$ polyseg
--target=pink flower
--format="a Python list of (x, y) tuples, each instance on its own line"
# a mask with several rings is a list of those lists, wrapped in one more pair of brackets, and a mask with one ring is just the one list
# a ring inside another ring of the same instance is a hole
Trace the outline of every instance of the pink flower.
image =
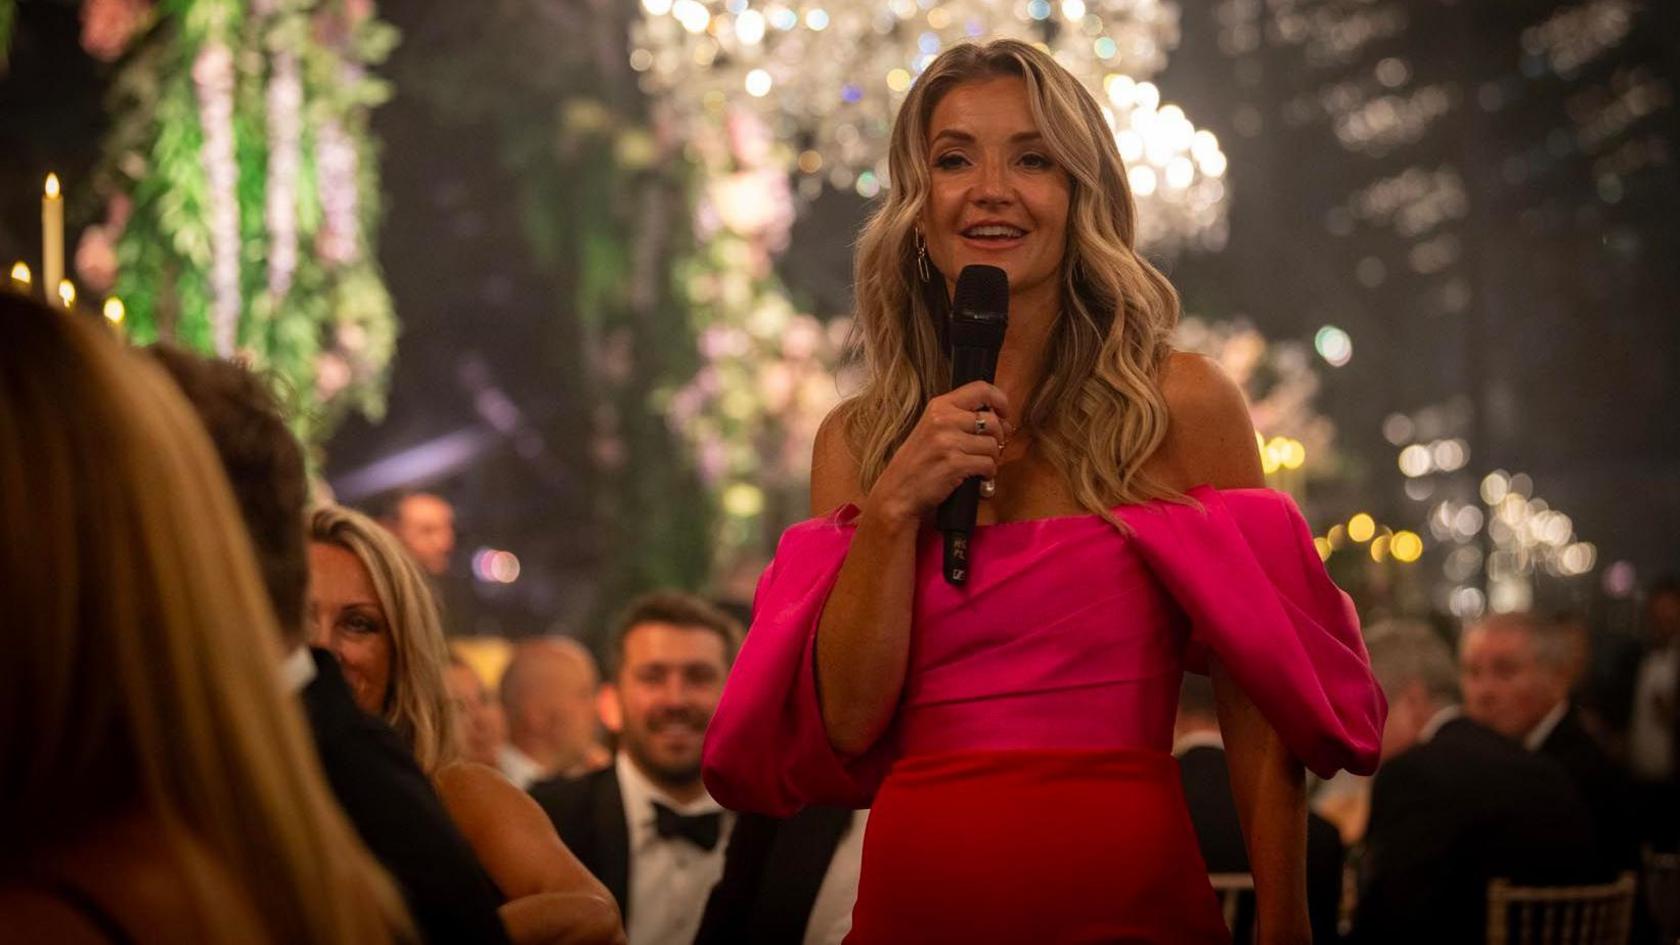
[(118, 269), (114, 243), (111, 233), (105, 226), (94, 225), (89, 227), (82, 232), (75, 254), (74, 264), (85, 291), (101, 294), (109, 291), (115, 281)]
[(324, 352), (318, 358), (316, 364), (316, 393), (323, 401), (331, 399), (349, 385), (353, 375), (351, 367), (345, 359), (335, 352)]
[(146, 0), (86, 0), (81, 9), (81, 46), (93, 57), (103, 62), (112, 62), (121, 56), (134, 36), (141, 30), (150, 13), (150, 3)]

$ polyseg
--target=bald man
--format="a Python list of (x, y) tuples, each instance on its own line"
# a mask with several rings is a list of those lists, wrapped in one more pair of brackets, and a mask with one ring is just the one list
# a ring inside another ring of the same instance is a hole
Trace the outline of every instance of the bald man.
[(571, 638), (555, 637), (519, 643), (500, 681), (500, 696), (506, 720), (508, 739), (498, 754), (498, 767), (521, 790), (538, 780), (559, 776), (576, 776), (605, 765), (611, 758), (597, 740), (596, 696), (600, 677), (594, 658), (584, 646)]

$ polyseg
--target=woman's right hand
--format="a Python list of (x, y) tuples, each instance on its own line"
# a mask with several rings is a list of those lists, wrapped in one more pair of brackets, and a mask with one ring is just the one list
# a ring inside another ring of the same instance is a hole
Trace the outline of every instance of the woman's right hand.
[(977, 381), (930, 400), (916, 426), (895, 453), (865, 501), (865, 515), (911, 525), (949, 496), (963, 481), (972, 476), (994, 478), (1005, 442), (1013, 431), (1007, 398), (998, 387), (983, 381)]

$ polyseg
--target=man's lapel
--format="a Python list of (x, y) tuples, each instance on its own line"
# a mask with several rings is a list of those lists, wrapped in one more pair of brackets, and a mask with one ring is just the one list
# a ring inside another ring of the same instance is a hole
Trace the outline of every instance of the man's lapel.
[(594, 792), (593, 818), (598, 840), (599, 868), (598, 878), (618, 902), (626, 926), (630, 920), (629, 875), (630, 842), (622, 795), (616, 771), (608, 767), (600, 779), (598, 790)]

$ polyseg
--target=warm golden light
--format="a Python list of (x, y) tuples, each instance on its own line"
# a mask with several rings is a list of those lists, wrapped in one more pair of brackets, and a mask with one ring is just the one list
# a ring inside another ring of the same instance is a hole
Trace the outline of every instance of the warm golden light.
[(77, 296), (76, 290), (73, 284), (67, 278), (59, 281), (58, 290), (58, 296), (64, 308), (70, 308), (74, 306)]
[(1315, 537), (1312, 541), (1321, 561), (1327, 561), (1332, 553), (1332, 549), (1330, 541), (1324, 537)]
[(1374, 519), (1368, 513), (1359, 513), (1350, 518), (1347, 524), (1347, 536), (1355, 542), (1362, 543), (1371, 539), (1375, 535), (1376, 527)]
[(726, 513), (734, 518), (750, 518), (760, 514), (764, 506), (764, 495), (760, 487), (747, 483), (735, 483), (723, 491), (722, 504)]
[(32, 283), (32, 274), (27, 264), (20, 260), (14, 263), (10, 271), (10, 277), (12, 281), (22, 288), (28, 288)]
[(1348, 536), (1346, 527), (1343, 524), (1339, 523), (1330, 528), (1326, 537), (1332, 549), (1338, 549), (1342, 547), (1346, 544)]
[(1408, 530), (1402, 530), (1393, 536), (1389, 544), (1389, 553), (1398, 561), (1405, 563), (1413, 563), (1421, 557), (1423, 550), (1423, 543), (1421, 537), (1415, 533)]
[(44, 195), (41, 201), (41, 235), (42, 257), (41, 284), (43, 292), (49, 300), (65, 275), (64, 258), (64, 201), (61, 195), (59, 178), (54, 173), (46, 177)]
[(1306, 459), (1306, 451), (1304, 445), (1300, 441), (1292, 439), (1286, 439), (1283, 444), (1281, 457), (1279, 461), (1283, 468), (1292, 470), (1301, 468)]
[(113, 324), (119, 326), (124, 322), (126, 315), (126, 308), (121, 299), (112, 295), (105, 300), (102, 311), (105, 318)]
[(1256, 435), (1257, 448), (1261, 459), (1264, 475), (1274, 475), (1281, 467), (1275, 445), (1278, 441), (1275, 439), (1269, 443), (1257, 430)]
[(1376, 562), (1381, 563), (1389, 556), (1392, 539), (1387, 535), (1378, 535), (1372, 541), (1369, 547), (1370, 557)]

